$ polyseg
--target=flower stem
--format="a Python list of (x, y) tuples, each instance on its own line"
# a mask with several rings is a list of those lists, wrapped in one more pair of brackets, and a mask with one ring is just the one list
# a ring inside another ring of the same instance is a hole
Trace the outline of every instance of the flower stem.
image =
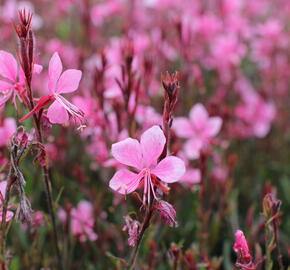
[(145, 215), (141, 228), (138, 238), (137, 242), (132, 253), (130, 261), (128, 267), (129, 270), (133, 270), (134, 269), (140, 247), (141, 242), (143, 238), (144, 234), (146, 230), (150, 225), (150, 221), (153, 213), (153, 211), (151, 208), (151, 204), (147, 207)]

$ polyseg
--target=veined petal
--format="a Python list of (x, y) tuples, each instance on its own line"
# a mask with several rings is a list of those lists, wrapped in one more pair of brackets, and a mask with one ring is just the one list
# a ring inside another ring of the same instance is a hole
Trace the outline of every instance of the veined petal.
[(6, 52), (1, 50), (0, 53), (0, 75), (14, 82), (16, 81), (17, 73), (17, 64), (16, 60), (12, 54)]
[(157, 165), (151, 172), (158, 177), (163, 181), (169, 183), (175, 182), (177, 181), (184, 175), (185, 171), (185, 167), (184, 163), (181, 159), (174, 156), (168, 156), (159, 162)]
[(208, 114), (205, 108), (202, 104), (199, 103), (194, 106), (193, 107), (190, 111), (190, 118), (195, 128), (198, 129), (198, 130), (203, 128), (206, 124), (208, 120)]
[(138, 169), (141, 169), (142, 163), (142, 152), (141, 147), (139, 143), (136, 139), (128, 138), (124, 140), (119, 142), (112, 145), (112, 154), (115, 159), (121, 163), (130, 166), (132, 166)]
[(56, 89), (56, 93), (69, 93), (75, 91), (78, 87), (82, 76), (82, 72), (79, 70), (74, 69), (71, 69), (64, 71), (62, 75), (60, 77), (57, 83)]
[(64, 107), (57, 101), (59, 100), (55, 100), (50, 106), (48, 109), (47, 113), (47, 117), (48, 117), (50, 122), (54, 124), (61, 124), (65, 123), (69, 120), (69, 116), (68, 113)]
[(110, 181), (109, 185), (111, 189), (112, 189), (122, 194), (128, 194), (136, 190), (137, 189), (142, 178), (142, 175), (138, 174), (136, 174), (128, 170), (124, 169), (116, 172)]
[(142, 134), (140, 142), (142, 150), (143, 158), (143, 162), (144, 162), (143, 166), (148, 167), (149, 167), (156, 164), (158, 159), (162, 152), (163, 151), (166, 140), (166, 139), (163, 132), (159, 126), (156, 125), (147, 130)]
[(190, 138), (194, 133), (192, 129), (192, 125), (190, 121), (187, 118), (183, 117), (179, 117), (175, 119), (174, 119), (173, 123), (173, 127), (177, 135), (178, 136), (182, 138)]
[(55, 94), (54, 96), (56, 99), (66, 110), (73, 118), (80, 121), (81, 124), (83, 121), (84, 116), (84, 112), (76, 106), (68, 101), (68, 100), (61, 95)]
[(0, 80), (0, 92), (7, 91), (5, 90), (13, 89), (14, 87), (12, 84), (2, 80)]
[(60, 77), (61, 73), (63, 69), (61, 60), (57, 52), (55, 52), (50, 60), (49, 64), (48, 77), (49, 75), (48, 81), (48, 85), (49, 89), (53, 94), (55, 91), (57, 82)]

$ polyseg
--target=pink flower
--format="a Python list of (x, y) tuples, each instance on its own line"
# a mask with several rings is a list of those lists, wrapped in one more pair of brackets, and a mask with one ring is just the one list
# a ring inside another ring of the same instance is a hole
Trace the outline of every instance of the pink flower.
[(15, 119), (13, 118), (6, 118), (4, 121), (2, 126), (0, 126), (0, 135), (1, 133), (0, 140), (0, 147), (3, 146), (5, 146), (8, 142), (10, 137), (15, 133), (17, 128)]
[(237, 264), (239, 264), (240, 267), (244, 269), (256, 269), (254, 268), (249, 268), (254, 266), (252, 262), (252, 257), (250, 253), (246, 239), (243, 232), (241, 230), (237, 230), (235, 234), (236, 240), (233, 248), (234, 250), (238, 255)]
[(38, 101), (37, 106), (30, 112), (19, 121), (22, 122), (31, 117), (34, 113), (38, 111), (50, 103), (53, 102), (49, 107), (47, 113), (48, 118), (51, 123), (60, 124), (66, 123), (69, 119), (69, 116), (71, 116), (76, 120), (83, 121), (84, 113), (80, 109), (71, 103), (60, 94), (62, 94), (74, 92), (78, 87), (82, 76), (82, 72), (80, 70), (72, 69), (67, 70), (62, 73), (63, 68), (61, 60), (58, 53), (54, 53), (49, 63), (48, 80), (48, 86), (50, 94), (46, 96), (41, 97)]
[(248, 82), (240, 82), (242, 84), (238, 90), (244, 103), (238, 105), (236, 108), (236, 115), (247, 124), (249, 131), (250, 135), (253, 135), (257, 137), (262, 138), (266, 136), (269, 132), (271, 128), (271, 125), (274, 119), (275, 119), (276, 111), (275, 105), (271, 102), (267, 101), (256, 92), (251, 86)]
[(135, 173), (126, 169), (122, 169), (118, 170), (110, 181), (110, 187), (114, 190), (122, 194), (127, 194), (132, 192), (144, 185), (143, 198), (143, 203), (146, 204), (146, 195), (149, 203), (152, 195), (156, 200), (157, 198), (154, 190), (154, 186), (167, 189), (162, 185), (161, 181), (168, 183), (172, 183), (177, 181), (182, 177), (185, 172), (184, 162), (179, 158), (172, 156), (168, 156), (159, 162), (158, 159), (163, 151), (166, 140), (162, 130), (157, 126), (153, 126), (142, 134), (140, 142), (136, 139), (128, 138), (112, 145), (112, 156), (121, 163), (125, 165), (133, 167), (137, 173)]
[(207, 112), (205, 108), (202, 104), (196, 104), (191, 110), (189, 116), (189, 120), (184, 117), (180, 117), (176, 119), (173, 124), (177, 135), (183, 138), (189, 139), (185, 144), (185, 153), (189, 159), (196, 159), (200, 156), (200, 151), (209, 143), (210, 139), (217, 135), (221, 129), (222, 123), (222, 119), (219, 117), (209, 117)]
[[(94, 225), (93, 208), (91, 203), (87, 201), (83, 200), (78, 203), (78, 204), (77, 208), (73, 208), (71, 211), (71, 223), (72, 233), (79, 238), (80, 241), (83, 242), (88, 241), (86, 240), (94, 241), (98, 238), (97, 234), (94, 231)], [(59, 218), (64, 222), (65, 222), (67, 218), (67, 214), (64, 210), (60, 210), (58, 213)]]
[[(3, 80), (0, 80), (0, 106), (4, 105), (13, 95), (13, 100), (14, 104), (16, 95), (21, 101), (21, 97), (24, 93), (25, 89), (25, 77), (24, 73), (22, 69), (18, 67), (17, 62), (13, 55), (7, 52), (0, 50), (0, 74), (3, 78)], [(42, 66), (35, 64), (33, 72), (39, 74), (42, 70)]]

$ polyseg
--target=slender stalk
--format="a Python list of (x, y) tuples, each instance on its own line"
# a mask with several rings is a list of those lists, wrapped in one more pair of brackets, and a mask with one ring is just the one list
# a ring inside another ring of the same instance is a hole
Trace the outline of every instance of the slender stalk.
[(10, 192), (12, 184), (13, 183), (15, 179), (11, 175), (7, 184), (5, 192), (5, 198), (3, 204), (2, 212), (1, 231), (0, 253), (1, 255), (1, 270), (5, 270), (7, 269), (5, 261), (6, 240), (6, 236), (7, 232), (6, 227), (6, 219), (8, 207), (8, 203), (10, 198)]
[[(58, 236), (56, 226), (56, 220), (53, 205), (52, 193), (51, 188), (51, 179), (50, 179), (48, 167), (47, 163), (47, 153), (44, 147), (42, 150), (45, 157), (45, 164), (41, 165), (45, 184), (46, 198), (49, 212), (51, 219), (53, 230), (54, 245), (55, 251), (57, 257), (58, 265), (59, 269), (63, 269), (63, 266), (61, 258), (60, 250), (58, 244)], [(33, 121), (37, 136), (37, 139), (42, 146), (43, 143), (43, 138), (42, 131), (40, 123), (41, 117), (37, 117), (36, 112), (33, 116)], [(32, 95), (29, 95), (29, 99), (32, 98), (32, 100), (30, 100), (30, 110), (34, 109), (34, 104), (33, 100)], [(28, 93), (32, 93), (31, 88), (29, 83), (27, 83), (27, 85)]]
[(147, 207), (145, 215), (138, 238), (137, 242), (132, 253), (130, 261), (128, 267), (129, 270), (133, 270), (134, 269), (140, 247), (140, 245), (144, 236), (144, 234), (146, 230), (149, 226), (151, 217), (152, 217), (153, 211), (151, 208), (151, 204)]

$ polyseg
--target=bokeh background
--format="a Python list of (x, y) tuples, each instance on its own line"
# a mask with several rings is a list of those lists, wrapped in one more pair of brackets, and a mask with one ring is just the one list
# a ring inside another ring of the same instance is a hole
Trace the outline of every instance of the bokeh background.
[[(161, 81), (161, 73), (178, 71), (180, 84), (179, 100), (175, 110), (175, 117), (188, 117), (190, 109), (198, 103), (203, 104), (210, 116), (219, 116), (223, 122), (220, 132), (212, 139), (205, 149), (206, 161), (200, 157), (188, 158), (184, 150), (185, 140), (179, 136), (173, 121), (171, 151), (185, 160), (190, 174), (180, 182), (173, 184), (166, 199), (176, 208), (178, 227), (170, 228), (156, 216), (142, 243), (136, 269), (173, 269), (177, 255), (179, 269), (233, 269), (236, 258), (233, 248), (235, 230), (240, 229), (244, 231), (254, 258), (258, 261), (262, 261), (266, 250), (265, 235), (265, 218), (262, 213), (264, 196), (269, 193), (282, 202), (279, 232), (285, 270), (289, 264), (290, 211), (290, 108), (290, 52), (290, 2), (286, 0), (182, 0), (57, 0), (53, 1), (45, 0), (26, 1), (2, 0), (0, 4), (0, 48), (17, 56), (18, 42), (13, 23), (18, 21), (18, 10), (24, 8), (31, 10), (33, 14), (32, 27), (35, 39), (35, 63), (43, 65), (44, 70), (33, 78), (33, 90), (37, 98), (47, 92), (47, 66), (53, 53), (58, 52), (65, 68), (75, 68), (83, 71), (80, 87), (68, 98), (85, 112), (86, 126), (81, 133), (74, 124), (52, 125), (47, 121), (45, 144), (48, 152), (55, 210), (58, 214), (57, 226), (66, 269), (122, 269), (122, 264), (116, 257), (128, 259), (131, 250), (127, 242), (127, 233), (122, 230), (125, 223), (123, 217), (130, 213), (141, 215), (140, 205), (134, 196), (123, 197), (111, 190), (108, 184), (117, 166), (110, 154), (111, 144), (129, 136), (128, 122), (134, 121), (134, 135), (137, 139), (148, 128), (155, 124), (162, 125), (162, 116), (164, 91)], [(27, 181), (25, 191), (36, 214), (34, 226), (12, 221), (7, 244), (11, 261), (9, 269), (53, 269), (54, 251), (41, 171), (32, 150), (23, 160), (20, 167)], [(11, 101), (0, 107), (1, 180), (5, 180), (9, 159), (8, 138), (4, 137), (5, 119), (15, 119), (14, 126), (20, 126), (18, 120), (28, 112), (18, 102), (17, 111)], [(88, 201), (93, 221), (92, 229), (96, 237), (82, 240), (79, 234), (72, 231), (70, 222), (62, 218), (63, 211), (77, 210), (79, 202)], [(127, 80), (121, 73), (132, 58), (132, 76), (134, 80), (129, 105), (125, 104), (120, 86)], [(205, 170), (205, 198), (202, 208), (199, 198), (200, 184), (200, 169)], [(273, 269), (279, 269), (276, 248), (272, 253)], [(33, 122), (29, 120), (23, 124), (33, 137)], [(138, 105), (132, 121), (129, 111), (133, 111), (138, 87)], [(205, 256), (200, 253), (201, 244), (206, 249)], [(263, 261), (256, 269), (267, 269)], [(17, 205), (17, 195), (11, 201)], [(202, 211), (202, 219), (198, 211)]]

